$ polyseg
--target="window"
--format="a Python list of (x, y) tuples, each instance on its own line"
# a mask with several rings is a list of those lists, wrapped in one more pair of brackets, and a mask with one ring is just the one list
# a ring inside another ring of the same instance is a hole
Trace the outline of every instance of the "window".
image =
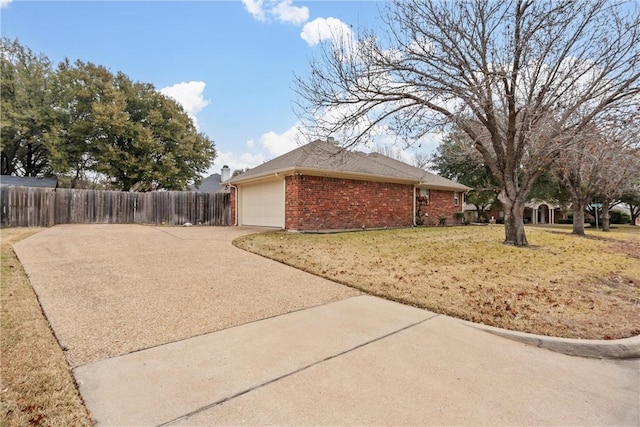
[(428, 205), (429, 203), (429, 189), (421, 188), (419, 190), (418, 203), (421, 205)]
[(454, 192), (454, 206), (459, 206), (460, 202), (460, 193), (458, 192)]

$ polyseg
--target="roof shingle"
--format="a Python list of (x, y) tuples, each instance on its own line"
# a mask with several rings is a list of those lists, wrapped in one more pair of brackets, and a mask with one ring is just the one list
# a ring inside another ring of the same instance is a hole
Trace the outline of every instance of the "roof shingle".
[(326, 174), (354, 175), (361, 178), (366, 177), (379, 180), (400, 180), (428, 187), (445, 189), (455, 191), (466, 191), (471, 188), (378, 153), (366, 153), (346, 150), (334, 143), (320, 140), (316, 140), (273, 159), (225, 182), (231, 184), (235, 184), (249, 181), (277, 173), (293, 173), (297, 171), (314, 172), (322, 172)]
[(0, 175), (0, 185), (15, 186), (29, 187), (48, 188), (56, 188), (58, 184), (57, 178), (53, 177), (26, 177), (22, 176)]

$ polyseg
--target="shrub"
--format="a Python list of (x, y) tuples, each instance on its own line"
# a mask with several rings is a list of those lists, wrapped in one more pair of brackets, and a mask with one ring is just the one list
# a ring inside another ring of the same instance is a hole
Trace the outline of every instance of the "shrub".
[(447, 217), (445, 216), (440, 216), (438, 219), (438, 224), (442, 226), (446, 225)]
[(454, 216), (458, 223), (466, 224), (465, 218), (465, 214), (462, 212), (456, 212), (455, 211)]
[[(610, 211), (610, 224), (629, 224), (631, 219), (630, 215), (626, 213), (617, 211)], [(595, 218), (592, 218), (589, 223), (593, 228), (596, 225)], [(598, 226), (600, 227), (602, 223), (602, 219), (599, 212), (598, 217)]]
[(630, 215), (624, 212), (616, 211), (611, 211), (610, 214), (610, 223), (613, 224), (626, 224), (630, 223), (631, 217)]

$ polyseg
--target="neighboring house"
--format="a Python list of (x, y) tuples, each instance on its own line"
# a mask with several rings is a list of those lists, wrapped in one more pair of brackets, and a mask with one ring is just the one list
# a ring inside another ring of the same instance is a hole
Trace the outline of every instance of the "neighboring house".
[(189, 185), (187, 190), (192, 191), (210, 193), (223, 192), (227, 191), (226, 186), (221, 184), (223, 180), (224, 181), (230, 179), (230, 170), (228, 166), (224, 165), (221, 170), (220, 174), (216, 173), (204, 178), (198, 186), (194, 185)]
[(56, 177), (24, 177), (20, 176), (0, 175), (0, 185), (14, 186), (21, 187), (27, 187), (50, 188), (54, 189), (57, 188), (58, 182)]
[(415, 225), (418, 217), (427, 223), (438, 224), (442, 216), (450, 224), (456, 223), (455, 212), (462, 212), (463, 194), (471, 188), (377, 153), (364, 153), (344, 150), (331, 140), (327, 141), (316, 140), (226, 181), (231, 190), (232, 221), (237, 225), (269, 226), (294, 231), (346, 230), (368, 228), (405, 227)]
[(546, 201), (532, 200), (526, 203), (524, 213), (524, 220), (525, 224), (557, 224), (562, 219), (567, 219), (567, 210), (563, 210), (560, 205)]
[[(563, 210), (560, 205), (546, 201), (536, 200), (531, 200), (525, 204), (525, 208), (523, 214), (523, 220), (525, 224), (558, 224), (560, 219), (567, 219), (567, 210)], [(465, 204), (464, 210), (466, 219), (472, 222), (487, 222), (493, 218), (499, 223), (503, 223), (505, 214), (498, 202), (497, 206), (492, 206), (483, 212), (483, 218), (479, 218), (478, 212), (475, 206), (471, 204)]]

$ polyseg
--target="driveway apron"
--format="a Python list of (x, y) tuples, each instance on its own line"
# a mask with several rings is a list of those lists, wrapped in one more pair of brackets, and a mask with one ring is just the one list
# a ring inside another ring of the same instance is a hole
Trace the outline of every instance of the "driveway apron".
[(640, 362), (636, 360), (604, 360), (573, 357), (526, 345), (481, 331), (458, 320), (370, 296), (235, 248), (231, 243), (235, 237), (261, 229), (229, 227), (161, 227), (130, 225), (69, 225), (50, 228), (16, 244), (15, 249), (28, 274), (45, 313), (71, 365), (87, 407), (97, 425), (543, 425), (640, 425)]

